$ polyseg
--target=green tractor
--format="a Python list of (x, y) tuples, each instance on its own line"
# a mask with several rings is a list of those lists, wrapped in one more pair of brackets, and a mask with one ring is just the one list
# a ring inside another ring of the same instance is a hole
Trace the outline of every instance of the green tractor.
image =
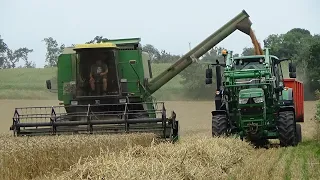
[(280, 139), (280, 146), (296, 146), (301, 140), (301, 126), (296, 122), (303, 122), (300, 117), (295, 105), (303, 103), (303, 98), (298, 99), (293, 97), (303, 96), (303, 89), (300, 81), (295, 81), (301, 88), (288, 87), (286, 83), (296, 77), (296, 69), (294, 64), (290, 61), (289, 66), (290, 78), (284, 79), (281, 66), (281, 62), (288, 59), (280, 59), (275, 56), (269, 54), (269, 49), (266, 48), (263, 55), (232, 57), (232, 51), (223, 53), (224, 59), (224, 64), (218, 61), (214, 64), (209, 65), (206, 71), (206, 84), (212, 84), (212, 66), (216, 66), (216, 82), (217, 88), (215, 98), (215, 104), (216, 110), (212, 111), (212, 136), (231, 135), (236, 135), (243, 139), (249, 140), (254, 144), (261, 145), (266, 143), (270, 139)]

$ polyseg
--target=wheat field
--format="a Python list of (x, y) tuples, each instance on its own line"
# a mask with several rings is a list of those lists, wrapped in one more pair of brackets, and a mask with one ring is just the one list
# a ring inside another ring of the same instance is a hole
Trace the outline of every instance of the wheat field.
[(80, 179), (160, 179), (283, 179), (317, 179), (320, 174), (320, 159), (319, 155), (320, 147), (319, 141), (313, 141), (317, 134), (316, 124), (313, 118), (316, 107), (316, 102), (305, 102), (305, 121), (302, 125), (303, 131), (303, 143), (297, 147), (262, 149), (255, 149), (249, 143), (230, 138), (210, 138), (211, 129), (210, 112), (214, 107), (212, 102), (197, 102), (180, 101), (165, 102), (168, 113), (174, 109), (180, 122), (182, 138), (177, 144), (161, 143), (156, 140), (152, 134), (108, 135), (41, 137), (26, 138), (28, 137), (14, 138), (8, 131), (15, 106), (55, 105), (56, 101), (20, 100), (0, 100), (0, 106), (5, 108), (0, 109), (2, 116), (2, 125), (0, 130), (3, 134), (0, 138), (0, 154), (1, 158), (0, 167), (0, 179), (6, 180), (17, 179), (43, 179), (58, 180), (67, 179), (73, 180)]

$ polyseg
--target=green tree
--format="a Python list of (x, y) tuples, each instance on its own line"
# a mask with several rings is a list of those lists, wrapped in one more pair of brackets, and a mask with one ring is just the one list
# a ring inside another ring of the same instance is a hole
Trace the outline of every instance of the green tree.
[(57, 66), (57, 63), (59, 55), (62, 53), (65, 46), (64, 44), (58, 45), (57, 41), (52, 38), (53, 37), (47, 37), (49, 38), (44, 38), (43, 41), (45, 42), (47, 51), (46, 55), (46, 59), (47, 65), (44, 67), (53, 67)]
[(8, 49), (8, 46), (7, 45), (1, 37), (1, 34), (0, 37), (0, 68), (4, 68), (5, 63), (6, 59), (6, 53)]
[(302, 80), (305, 85), (305, 98), (308, 99), (314, 98), (313, 93), (317, 85), (315, 78), (317, 78), (317, 71), (319, 71), (319, 66), (313, 67), (315, 62), (316, 56), (312, 55), (312, 52), (315, 52), (314, 48), (320, 39), (318, 35), (311, 35), (310, 31), (305, 29), (299, 28), (294, 28), (283, 34), (273, 34), (268, 36), (264, 41), (265, 47), (269, 47), (271, 50), (271, 54), (275, 55), (280, 58), (289, 58), (294, 61), (297, 65), (297, 79)]
[(99, 43), (108, 41), (108, 38), (104, 38), (103, 36), (95, 36), (93, 39), (87, 42), (86, 43), (86, 44)]
[(205, 73), (209, 63), (215, 63), (217, 59), (220, 63), (223, 63), (224, 59), (221, 55), (221, 53), (224, 48), (220, 47), (214, 47), (201, 57), (201, 59), (198, 63), (194, 63), (190, 65), (190, 66), (180, 73), (181, 76), (183, 80), (180, 82), (183, 84), (184, 90), (185, 95), (190, 98), (195, 99), (211, 99), (214, 97), (215, 87), (216, 84), (214, 80), (215, 80), (215, 68), (213, 68), (213, 84), (209, 85), (205, 84)]
[(313, 91), (320, 90), (320, 40), (315, 40), (311, 45), (309, 51), (310, 58), (308, 59), (307, 70), (308, 68), (307, 78), (309, 79), (310, 83), (310, 90)]
[(253, 47), (248, 47), (250, 48), (245, 47), (247, 48), (243, 48), (242, 56), (249, 56), (254, 55), (255, 52)]
[(14, 50), (10, 49), (1, 37), (0, 35), (0, 68), (4, 69), (7, 68), (16, 68), (16, 64), (22, 60), (25, 62), (25, 66), (23, 67), (31, 68), (35, 67), (35, 63), (32, 63), (34, 62), (28, 60), (28, 57), (29, 53), (33, 52), (33, 49), (29, 49), (25, 47)]
[(178, 60), (180, 57), (179, 55), (172, 55), (171, 53), (167, 52), (164, 50), (162, 50), (160, 54), (160, 56), (158, 62), (163, 63), (172, 63)]
[(156, 48), (152, 45), (151, 44), (147, 44), (143, 46), (142, 49), (143, 51), (147, 52), (150, 56), (152, 62), (159, 62), (161, 56), (160, 53), (157, 48)]

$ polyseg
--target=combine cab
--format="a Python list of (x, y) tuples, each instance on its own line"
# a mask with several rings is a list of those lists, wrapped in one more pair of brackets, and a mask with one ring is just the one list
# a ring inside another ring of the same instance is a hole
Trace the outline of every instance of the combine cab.
[[(217, 88), (215, 100), (216, 110), (212, 111), (212, 135), (215, 136), (237, 134), (242, 139), (246, 139), (256, 144), (265, 144), (268, 139), (280, 139), (280, 146), (296, 146), (301, 140), (301, 126), (296, 122), (303, 122), (303, 87), (302, 83), (295, 80), (296, 74), (296, 69), (293, 63), (289, 63), (290, 79), (284, 79), (282, 73), (281, 62), (288, 59), (281, 60), (274, 56), (269, 54), (269, 50), (265, 49), (265, 55), (246, 56), (234, 58), (232, 56), (232, 50), (230, 53), (224, 52), (225, 64), (213, 64), (216, 68)], [(209, 65), (206, 74), (208, 84), (212, 83), (212, 70)], [(224, 67), (223, 74), (221, 68)]]

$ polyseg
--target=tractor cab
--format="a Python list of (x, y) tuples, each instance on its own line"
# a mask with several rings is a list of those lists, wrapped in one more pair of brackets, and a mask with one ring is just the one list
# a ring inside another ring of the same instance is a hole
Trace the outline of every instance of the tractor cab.
[[(245, 73), (250, 71), (254, 71), (257, 73), (259, 72), (257, 71), (265, 70), (266, 68), (264, 62), (265, 61), (264, 56), (243, 56), (245, 57), (240, 57), (234, 58), (233, 63), (233, 68), (236, 72), (241, 73)], [(260, 83), (264, 80), (263, 79), (254, 77), (255, 78), (243, 78), (235, 79), (235, 83), (238, 84), (247, 84), (245, 83), (253, 84)]]
[(264, 61), (264, 57), (254, 57), (249, 56), (247, 57), (242, 57), (234, 58), (234, 69), (237, 70), (257, 69), (263, 69), (265, 68), (263, 63)]
[(111, 43), (100, 43), (96, 44), (84, 44), (76, 45), (74, 49), (76, 53), (76, 88), (77, 89), (76, 94), (77, 97), (86, 96), (102, 96), (119, 95), (119, 81), (118, 70), (117, 63), (118, 65), (117, 53), (118, 53), (116, 45)]

